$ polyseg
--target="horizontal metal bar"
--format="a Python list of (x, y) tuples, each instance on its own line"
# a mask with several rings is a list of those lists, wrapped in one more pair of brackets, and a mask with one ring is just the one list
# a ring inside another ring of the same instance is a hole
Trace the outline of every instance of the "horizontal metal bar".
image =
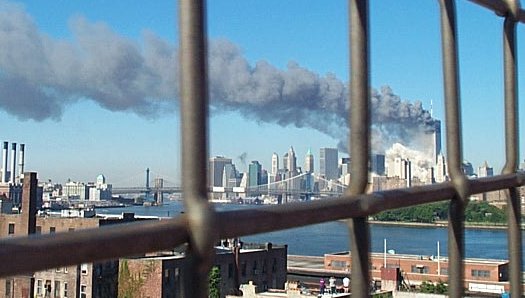
[[(505, 1), (501, 0), (468, 0), (470, 1), (491, 10), (500, 16), (504, 16), (506, 15), (508, 11), (508, 7)], [(520, 9), (519, 14), (519, 22), (524, 23), (525, 23), (525, 11), (524, 9)]]
[(188, 241), (188, 224), (186, 216), (180, 216), (174, 219), (107, 226), (96, 229), (89, 229), (63, 233), (39, 235), (32, 235), (27, 237), (3, 238), (0, 242), (0, 259), (2, 263), (0, 267), (0, 277), (38, 271), (50, 268), (96, 261), (119, 258), (119, 257), (135, 255), (153, 251), (158, 251), (169, 248), (173, 248)]
[[(65, 233), (38, 235), (21, 238), (1, 239), (0, 244), (0, 277), (38, 271), (50, 268), (116, 258), (173, 248), (189, 240), (187, 215), (184, 214), (176, 218), (151, 222), (140, 222), (102, 227), (97, 229), (83, 230)], [(403, 189), (391, 190), (362, 195), (283, 205), (258, 207), (253, 209), (217, 212), (219, 238), (241, 236), (273, 231), (354, 217), (365, 217), (382, 211), (420, 204), (447, 200), (455, 195), (455, 189), (449, 181), (445, 183)], [(525, 173), (518, 173), (470, 180), (472, 193), (478, 193), (521, 186), (525, 180)]]

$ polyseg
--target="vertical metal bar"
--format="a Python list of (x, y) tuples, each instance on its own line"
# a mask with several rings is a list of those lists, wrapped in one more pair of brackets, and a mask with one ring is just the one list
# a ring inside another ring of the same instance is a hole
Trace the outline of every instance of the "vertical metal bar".
[(179, 0), (180, 41), (180, 86), (182, 130), (182, 180), (184, 201), (190, 225), (190, 244), (187, 256), (188, 260), (188, 277), (184, 283), (184, 297), (208, 297), (208, 274), (214, 255), (213, 247), (216, 237), (214, 229), (215, 214), (207, 201), (207, 134), (208, 108), (207, 67), (206, 58), (207, 52), (206, 41), (205, 0)]
[[(504, 73), (505, 113), (505, 132), (506, 154), (506, 163), (503, 169), (503, 174), (509, 174), (517, 171), (519, 156), (518, 150), (519, 144), (517, 85), (517, 78), (516, 35), (516, 24), (519, 11), (519, 1), (511, 1), (507, 3), (509, 6), (509, 14), (505, 17), (503, 33)], [(523, 293), (522, 286), (522, 276), (521, 269), (522, 259), (521, 236), (521, 212), (520, 199), (516, 188), (511, 188), (505, 192), (507, 197), (508, 229), (509, 264), (511, 291), (511, 295), (515, 297), (521, 297)]]
[(442, 44), (444, 85), (445, 105), (446, 116), (447, 158), (449, 169), (449, 173), (451, 177), (457, 193), (450, 203), (449, 212), (448, 246), (449, 262), (449, 296), (458, 298), (463, 296), (463, 289), (464, 267), (463, 263), (464, 255), (464, 224), (463, 222), (465, 206), (468, 198), (468, 182), (462, 171), (462, 149), (459, 86), (459, 80), (457, 56), (456, 21), (455, 3), (454, 0), (440, 0)]
[[(352, 159), (351, 170), (351, 180), (348, 192), (355, 195), (365, 192), (368, 180), (368, 162), (370, 147), (370, 129), (369, 100), (370, 96), (369, 77), (368, 0), (349, 0), (350, 31), (351, 80), (350, 109), (350, 151)], [(369, 297), (369, 255), (370, 240), (368, 224), (365, 216), (349, 220), (349, 227), (351, 238), (352, 268), (352, 286), (352, 296), (357, 297)]]

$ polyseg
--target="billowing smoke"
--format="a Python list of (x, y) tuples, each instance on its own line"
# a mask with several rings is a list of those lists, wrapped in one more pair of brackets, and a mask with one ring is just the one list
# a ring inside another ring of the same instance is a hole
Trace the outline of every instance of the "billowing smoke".
[[(177, 108), (178, 82), (177, 47), (149, 32), (144, 32), (141, 41), (135, 41), (117, 34), (104, 23), (93, 23), (81, 17), (73, 19), (70, 23), (72, 38), (67, 40), (53, 38), (39, 31), (29, 15), (19, 5), (0, 1), (0, 102), (0, 108), (21, 119), (45, 120), (49, 118), (59, 120), (65, 106), (80, 100), (93, 100), (103, 108), (113, 111), (129, 111), (145, 117), (156, 117), (163, 113), (173, 111)], [(340, 140), (342, 150), (347, 146), (348, 89), (345, 83), (332, 74), (320, 75), (291, 61), (285, 69), (278, 69), (264, 60), (252, 65), (244, 57), (238, 46), (226, 40), (214, 40), (209, 45), (209, 73), (211, 108), (215, 111), (237, 111), (246, 118), (285, 126), (308, 127)], [(395, 142), (407, 143), (413, 136), (430, 129), (433, 120), (428, 112), (423, 109), (420, 102), (413, 103), (401, 100), (388, 86), (378, 90), (372, 90), (373, 143), (375, 150), (382, 151)]]
[[(409, 148), (399, 143), (394, 143), (391, 147), (386, 150), (385, 155), (385, 162), (387, 165), (389, 171), (393, 170), (394, 159), (397, 158), (407, 159), (411, 161), (412, 176), (417, 177), (422, 181), (426, 181), (429, 177), (429, 169), (435, 165), (432, 162), (432, 152), (428, 150), (427, 151), (423, 151)], [(390, 173), (389, 176), (394, 176), (394, 174)]]

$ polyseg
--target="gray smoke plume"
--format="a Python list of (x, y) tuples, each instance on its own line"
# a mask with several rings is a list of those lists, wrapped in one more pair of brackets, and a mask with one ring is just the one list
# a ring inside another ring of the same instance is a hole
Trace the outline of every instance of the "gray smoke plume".
[[(81, 17), (71, 20), (70, 27), (73, 36), (71, 40), (54, 39), (39, 31), (29, 15), (19, 5), (0, 1), (0, 103), (0, 108), (20, 119), (30, 119), (41, 121), (49, 118), (59, 120), (65, 106), (79, 100), (88, 99), (111, 111), (129, 111), (145, 117), (156, 117), (176, 109), (178, 100), (178, 82), (177, 47), (150, 32), (144, 32), (140, 42), (119, 35), (102, 22), (93, 23)], [(283, 71), (263, 60), (251, 66), (237, 46), (226, 40), (216, 40), (209, 43), (209, 73), (211, 109), (219, 111), (239, 111), (245, 118), (286, 126), (309, 127), (339, 140), (346, 140), (348, 133), (347, 125), (348, 111), (348, 87), (332, 73), (322, 76), (291, 61)], [(378, 91), (372, 89), (372, 106), (374, 147), (385, 148), (394, 142), (407, 142), (413, 135), (431, 129), (433, 120), (429, 113), (424, 110), (420, 102), (413, 103), (401, 100), (388, 86)], [(340, 141), (341, 147), (346, 148), (346, 141)]]

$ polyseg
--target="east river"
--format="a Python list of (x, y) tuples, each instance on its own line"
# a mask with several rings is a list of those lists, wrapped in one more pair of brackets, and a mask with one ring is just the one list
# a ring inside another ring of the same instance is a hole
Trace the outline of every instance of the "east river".
[[(246, 242), (271, 242), (277, 244), (288, 244), (288, 254), (320, 256), (326, 253), (339, 252), (349, 250), (348, 228), (345, 222), (337, 221), (313, 225), (297, 228), (243, 237), (242, 240)], [(440, 256), (447, 256), (447, 229), (443, 227), (416, 227), (377, 225), (370, 224), (372, 252), (383, 252), (384, 239), (387, 239), (387, 250), (393, 249), (396, 253), (422, 255), (426, 256), (437, 255), (437, 243), (440, 243)], [(505, 230), (465, 229), (465, 240), (466, 258), (508, 259), (507, 250), (507, 236)], [(132, 212), (138, 215), (169, 217), (174, 217), (180, 214), (184, 209), (181, 201), (166, 201), (164, 205), (147, 207), (139, 206), (134, 206), (118, 208), (97, 209), (97, 213), (114, 214), (120, 214), (124, 212)], [(236, 208), (256, 208), (259, 206), (249, 205), (237, 205), (215, 204), (216, 210), (230, 210)]]

